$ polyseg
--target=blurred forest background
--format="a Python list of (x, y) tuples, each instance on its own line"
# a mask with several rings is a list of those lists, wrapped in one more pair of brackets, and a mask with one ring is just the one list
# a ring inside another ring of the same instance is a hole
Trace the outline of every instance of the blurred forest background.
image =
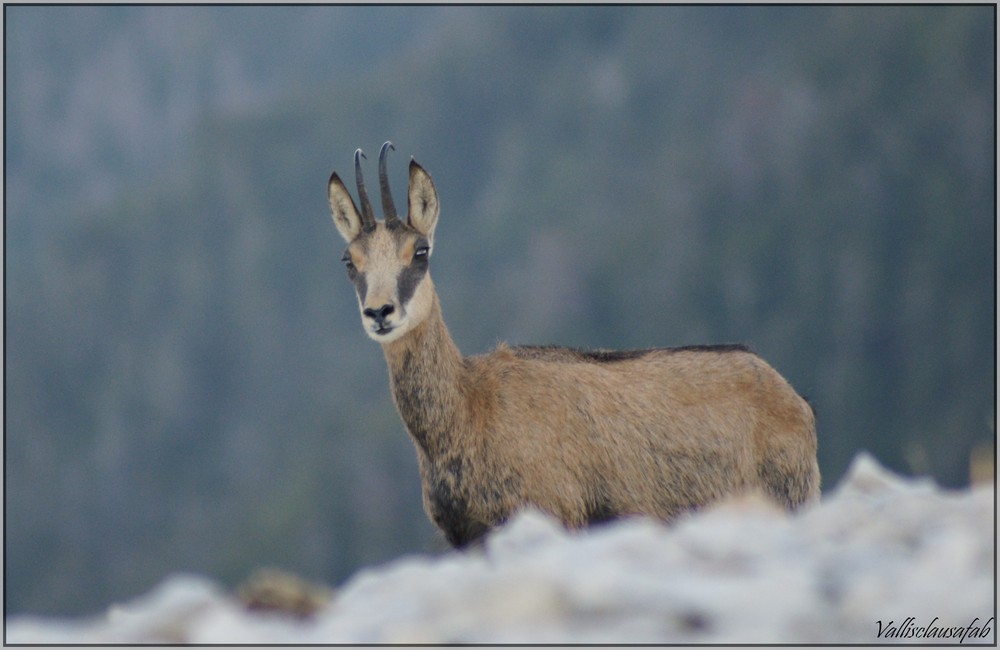
[(406, 162), (412, 154), (433, 174), (443, 203), (433, 273), (452, 334), (465, 354), (486, 351), (499, 341), (618, 348), (741, 342), (751, 345), (817, 406), (823, 487), (833, 488), (857, 450), (868, 449), (890, 468), (955, 487), (968, 484), (969, 454), (995, 437), (995, 6), (822, 7), (92, 7), (7, 5), (5, 16), (5, 612), (89, 614), (146, 590), (173, 570), (197, 571), (233, 585), (261, 564), (280, 567), (336, 584), (363, 565), (444, 547), (422, 510), (414, 451), (391, 402), (382, 351), (363, 334), (325, 198), (325, 182), (334, 168), (353, 180), (352, 153), (361, 146), (372, 156), (386, 138), (397, 145), (391, 168), (397, 205), (405, 205)]

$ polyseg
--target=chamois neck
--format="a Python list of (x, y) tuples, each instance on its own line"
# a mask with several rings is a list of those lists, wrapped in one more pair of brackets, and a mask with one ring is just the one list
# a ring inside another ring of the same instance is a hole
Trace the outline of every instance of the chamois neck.
[(411, 331), (395, 341), (382, 345), (389, 370), (393, 399), (410, 434), (426, 453), (434, 455), (447, 448), (461, 421), (465, 416), (465, 405), (461, 388), (464, 371), (464, 366), (461, 354), (451, 337), (444, 322), (438, 298), (435, 293), (430, 314)]

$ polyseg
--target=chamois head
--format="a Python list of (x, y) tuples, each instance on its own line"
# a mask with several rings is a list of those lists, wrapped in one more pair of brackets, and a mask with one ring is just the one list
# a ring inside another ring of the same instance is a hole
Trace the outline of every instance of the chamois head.
[(395, 147), (387, 141), (381, 148), (379, 159), (379, 175), (384, 221), (376, 221), (364, 184), (361, 163), (364, 154), (359, 148), (355, 153), (355, 168), (358, 192), (361, 208), (359, 212), (350, 194), (336, 172), (331, 175), (328, 186), (328, 197), (334, 223), (348, 245), (343, 257), (349, 277), (355, 286), (365, 331), (375, 341), (386, 343), (396, 340), (423, 320), (430, 312), (434, 298), (434, 289), (428, 273), (428, 268), (439, 211), (438, 196), (430, 175), (412, 158), (409, 167), (408, 212), (404, 222), (397, 216), (389, 188), (386, 167), (386, 152)]

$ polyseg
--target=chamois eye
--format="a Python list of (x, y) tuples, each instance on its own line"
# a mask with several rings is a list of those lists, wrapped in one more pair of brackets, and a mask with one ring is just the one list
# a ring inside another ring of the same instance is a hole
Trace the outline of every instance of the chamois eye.
[(420, 246), (415, 250), (414, 255), (414, 260), (426, 259), (428, 255), (430, 250), (428, 246)]
[(352, 259), (349, 253), (345, 253), (341, 260), (346, 266), (348, 270), (354, 270), (354, 265)]

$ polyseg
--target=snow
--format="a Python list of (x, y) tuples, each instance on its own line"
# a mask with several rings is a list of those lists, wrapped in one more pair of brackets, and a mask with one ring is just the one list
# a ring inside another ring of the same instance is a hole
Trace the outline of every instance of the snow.
[(965, 632), (964, 643), (995, 643), (995, 505), (993, 484), (954, 492), (941, 489), (928, 480), (905, 479), (888, 472), (867, 454), (858, 455), (843, 481), (812, 508), (791, 516), (752, 496), (729, 500), (668, 526), (638, 517), (572, 534), (539, 512), (525, 511), (489, 537), (483, 550), (432, 557), (414, 556), (358, 571), (309, 617), (247, 609), (238, 598), (207, 578), (181, 574), (167, 576), (155, 589), (94, 619), (68, 620), (21, 616), (8, 620), (7, 643), (161, 644), (172, 643), (375, 644), (516, 643), (613, 644), (636, 643), (798, 643), (958, 642), (960, 638), (932, 636)]

